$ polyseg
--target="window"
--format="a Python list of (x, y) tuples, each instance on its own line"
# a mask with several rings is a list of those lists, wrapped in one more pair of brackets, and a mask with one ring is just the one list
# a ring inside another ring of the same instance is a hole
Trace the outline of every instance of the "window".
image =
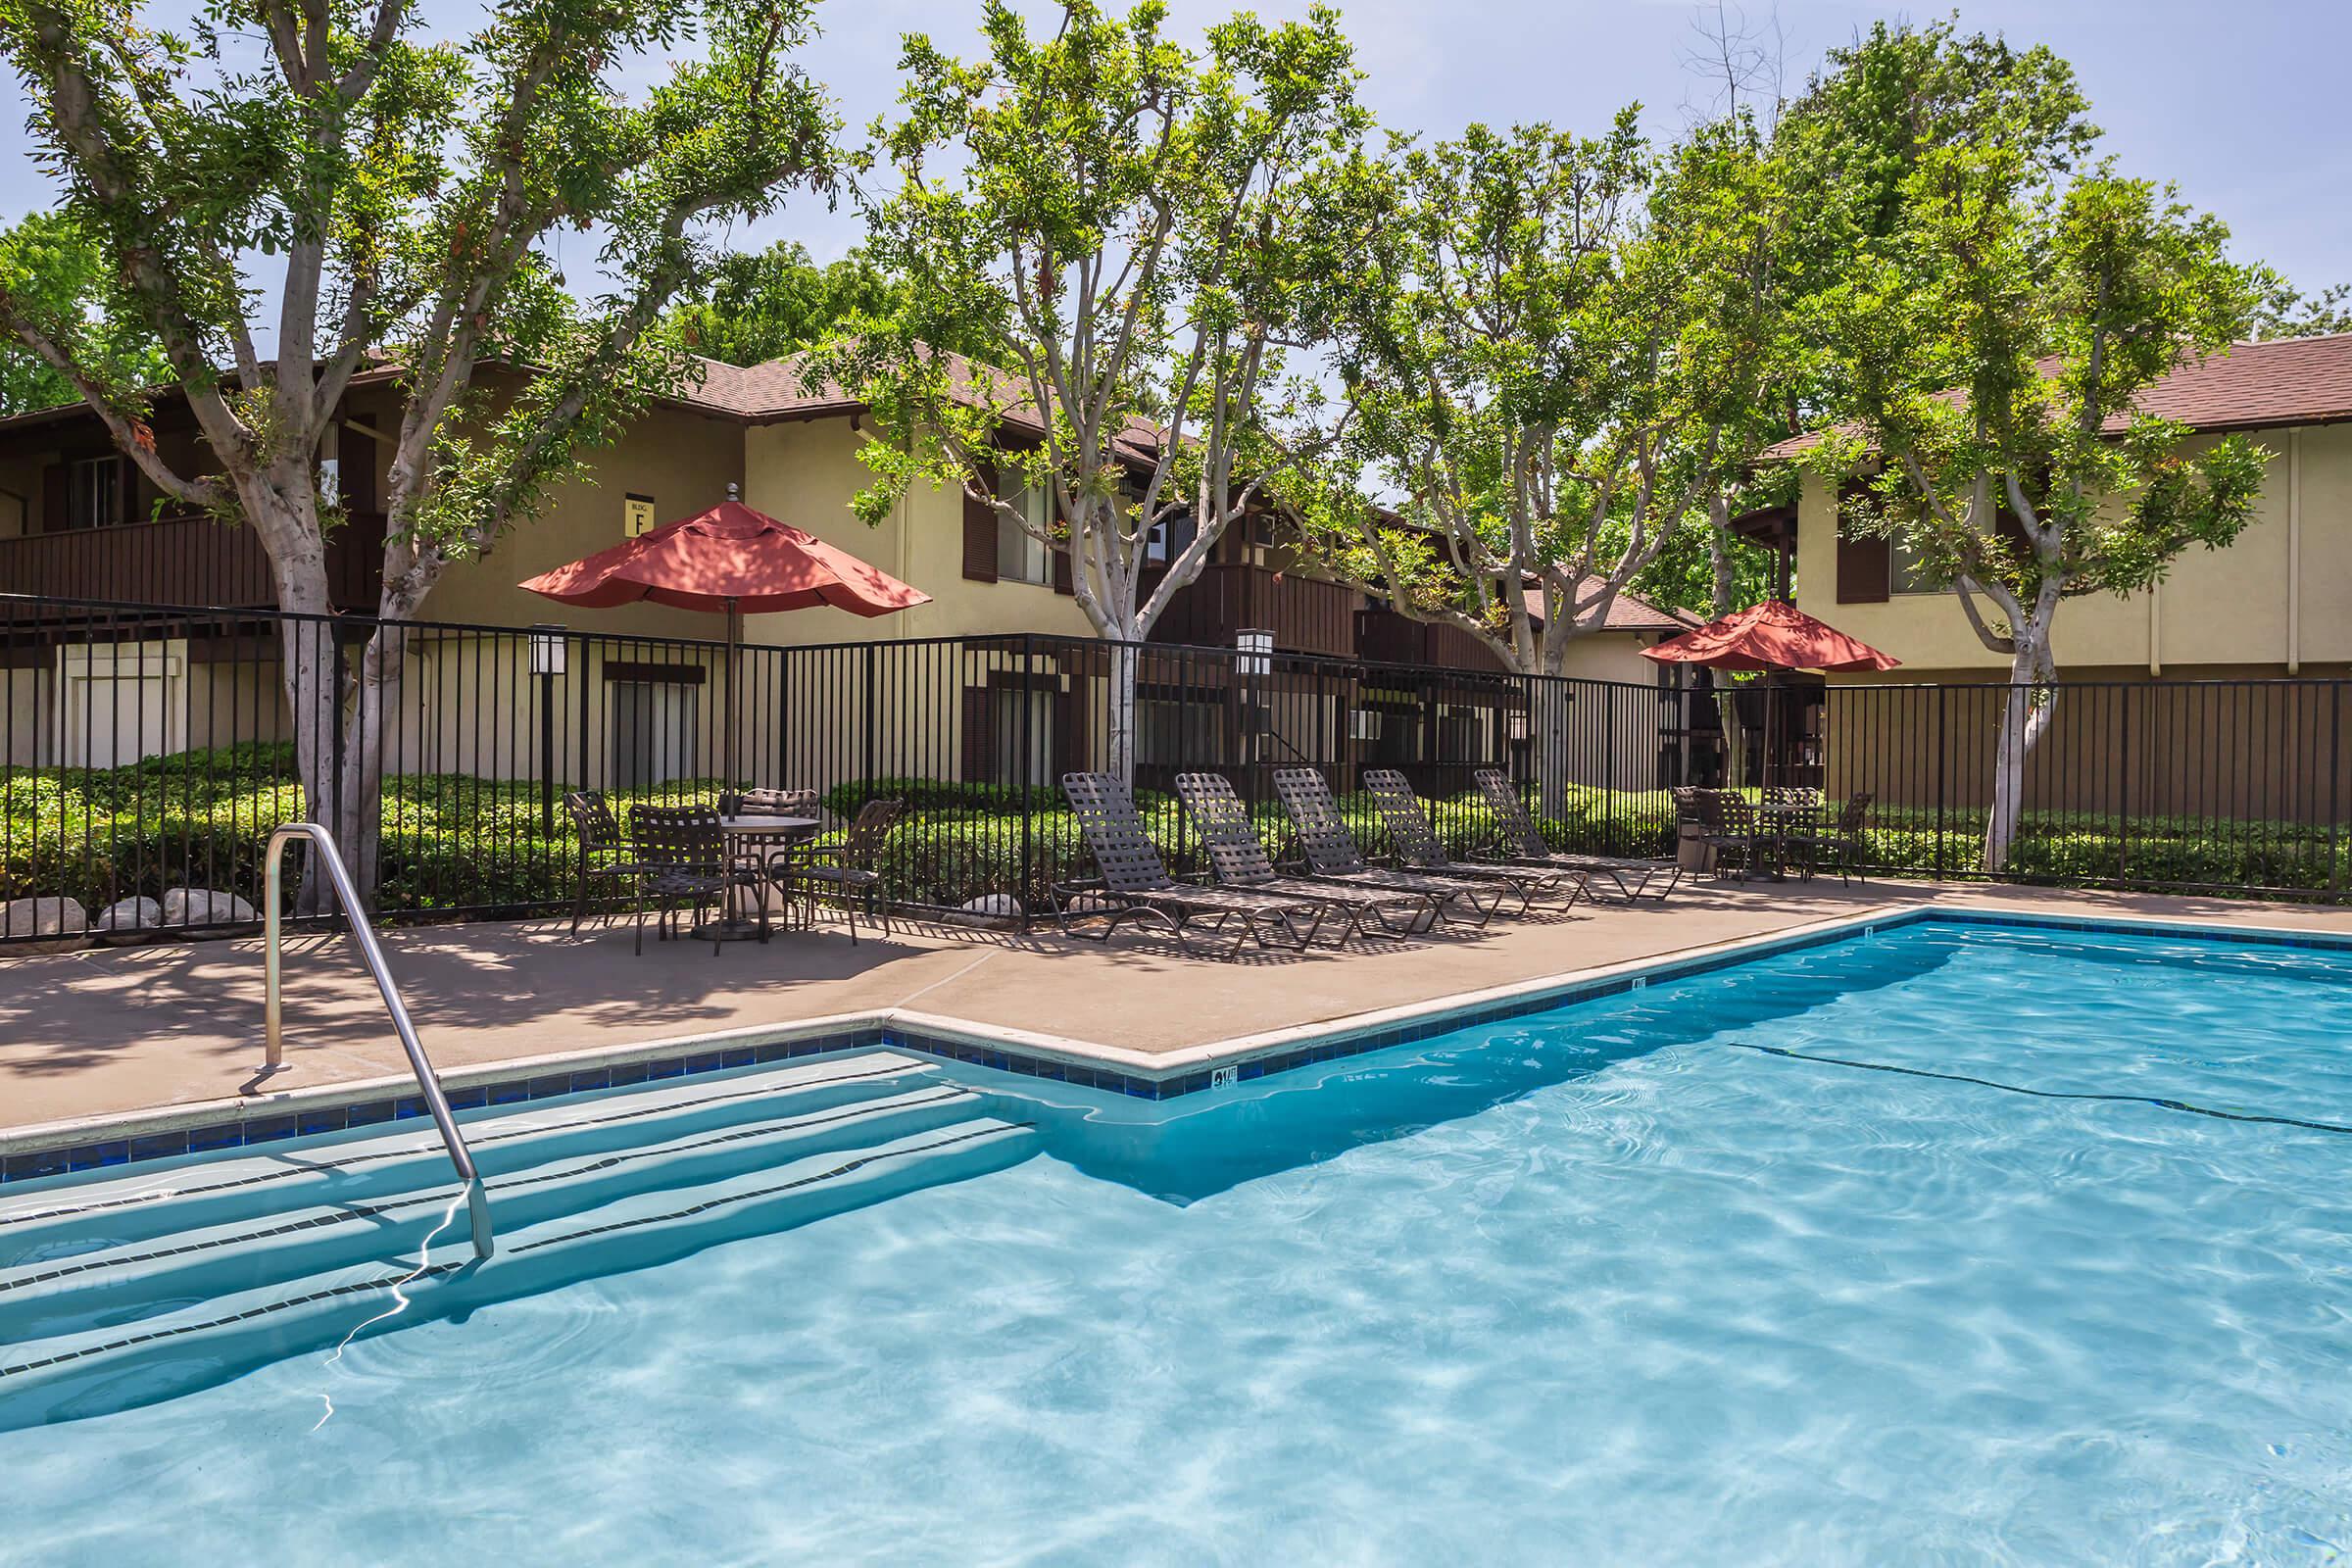
[(1135, 760), (1140, 764), (1165, 766), (1222, 765), (1225, 761), (1226, 723), (1222, 708), (1213, 701), (1188, 702), (1178, 699), (1139, 698), (1134, 709)]
[[(1049, 784), (1054, 777), (1054, 693), (1040, 688), (991, 687), (988, 696), (995, 782), (1008, 786)], [(1028, 754), (1024, 768), (1024, 744)]]
[(1027, 523), (1027, 527), (1000, 511), (998, 520), (997, 579), (1043, 585), (1050, 581), (1051, 550), (1036, 531), (1049, 528), (1052, 518), (1051, 497), (1041, 486), (1008, 490), (1004, 487), (1014, 482), (1013, 475), (1001, 476), (999, 493)]
[(1891, 591), (1896, 594), (1928, 594), (1945, 591), (1946, 586), (1933, 575), (1904, 536), (1898, 533), (1890, 540)]
[(124, 518), (122, 460), (111, 456), (74, 461), (68, 469), (67, 525), (74, 530), (118, 525)]
[(1188, 514), (1180, 513), (1163, 517), (1153, 525), (1147, 540), (1147, 560), (1152, 563), (1164, 564), (1187, 549), (1197, 536), (1196, 519)]
[(696, 685), (668, 680), (612, 679), (609, 687), (611, 702), (609, 724), (612, 762), (611, 785), (617, 791), (639, 790), (673, 779), (695, 776), (700, 688)]
[(318, 463), (318, 489), (322, 506), (329, 509), (339, 508), (342, 504), (341, 463), (339, 458), (329, 456)]

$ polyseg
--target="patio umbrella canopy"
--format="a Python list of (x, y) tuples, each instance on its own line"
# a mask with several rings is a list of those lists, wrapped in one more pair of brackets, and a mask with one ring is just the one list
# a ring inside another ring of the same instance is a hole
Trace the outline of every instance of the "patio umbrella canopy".
[(587, 608), (612, 608), (643, 600), (711, 613), (769, 613), (828, 605), (868, 618), (928, 603), (931, 597), (840, 549), (730, 499), (697, 515), (659, 526), (639, 536), (525, 580), (519, 586), (557, 601)]
[(1688, 663), (1728, 670), (1816, 670), (1838, 672), (1892, 669), (1900, 662), (1778, 600), (1770, 602), (1735, 612), (1642, 651), (1644, 658), (1664, 663)]
[(644, 601), (726, 615), (728, 710), (725, 749), (726, 788), (734, 787), (738, 694), (735, 667), (742, 614), (796, 611), (825, 604), (869, 618), (929, 603), (932, 597), (828, 543), (740, 503), (729, 485), (729, 499), (694, 516), (664, 524), (623, 542), (523, 581), (520, 587), (564, 604), (601, 609)]

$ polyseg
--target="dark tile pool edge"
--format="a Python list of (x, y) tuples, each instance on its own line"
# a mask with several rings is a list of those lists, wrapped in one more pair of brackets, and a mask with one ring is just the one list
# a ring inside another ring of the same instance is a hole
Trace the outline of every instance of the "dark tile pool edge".
[[(700, 1045), (632, 1057), (483, 1077), (495, 1064), (445, 1073), (453, 1109), (508, 1104), (859, 1049), (891, 1049), (1136, 1099), (1164, 1101), (1519, 1016), (1923, 921), (2179, 937), (2258, 945), (2352, 951), (2352, 935), (2222, 926), (2199, 921), (2127, 916), (2075, 916), (1969, 906), (1923, 906), (1873, 913), (1626, 966), (1613, 972), (1529, 986), (1487, 1001), (1436, 1000), (1376, 1023), (1335, 1026), (1295, 1043), (1238, 1050), (1159, 1075), (1030, 1049), (971, 1025), (971, 1039), (895, 1021), (888, 1014), (820, 1033), (778, 1027), (773, 1039)], [(0, 1185), (419, 1118), (427, 1114), (421, 1095), (411, 1093), (316, 1105), (266, 1104), (188, 1127), (126, 1137), (82, 1136), (0, 1154)]]

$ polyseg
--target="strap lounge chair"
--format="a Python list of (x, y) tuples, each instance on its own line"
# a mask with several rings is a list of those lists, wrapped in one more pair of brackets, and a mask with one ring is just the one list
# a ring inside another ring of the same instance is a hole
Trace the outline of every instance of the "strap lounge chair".
[[(1678, 861), (1654, 861), (1563, 853), (1550, 850), (1515, 788), (1499, 769), (1480, 769), (1473, 774), (1476, 783), (1502, 825), (1507, 852), (1505, 858), (1515, 863), (1578, 870), (1586, 874), (1588, 891), (1603, 883), (1627, 904), (1647, 896), (1661, 902), (1678, 887), (1682, 871)], [(1662, 878), (1663, 884), (1653, 889), (1650, 883)]]
[(1518, 892), (1522, 911), (1538, 897), (1568, 889), (1565, 904), (1572, 905), (1580, 895), (1592, 901), (1589, 880), (1583, 870), (1501, 864), (1475, 864), (1453, 861), (1438, 839), (1423, 805), (1402, 774), (1393, 769), (1365, 769), (1362, 784), (1380, 812), (1401, 865), (1447, 875), (1494, 881)]
[(1340, 940), (1352, 936), (1394, 936), (1434, 926), (1442, 916), (1440, 897), (1427, 890), (1379, 889), (1340, 879), (1329, 880), (1284, 875), (1268, 857), (1246, 808), (1227, 779), (1215, 773), (1178, 773), (1174, 784), (1206, 852), (1217, 884), (1249, 891), (1315, 899), (1326, 903), (1347, 921)]
[[(1261, 949), (1277, 945), (1302, 952), (1319, 931), (1331, 905), (1320, 900), (1179, 883), (1172, 878), (1145, 831), (1127, 785), (1114, 774), (1072, 772), (1061, 781), (1101, 878), (1101, 886), (1057, 886), (1053, 890), (1058, 925), (1070, 934), (1073, 920), (1108, 915), (1098, 939), (1105, 942), (1123, 920), (1156, 921), (1188, 954), (1194, 951), (1192, 926), (1202, 924), (1215, 936), (1239, 922), (1231, 944), (1219, 956), (1234, 959), (1253, 938)], [(1080, 895), (1109, 901), (1111, 909), (1071, 906)]]
[(1434, 898), (1448, 917), (1483, 926), (1496, 912), (1507, 891), (1488, 882), (1370, 866), (1340, 811), (1323, 775), (1312, 767), (1276, 768), (1272, 783), (1289, 817), (1300, 852), (1315, 877), (1394, 893), (1420, 893)]

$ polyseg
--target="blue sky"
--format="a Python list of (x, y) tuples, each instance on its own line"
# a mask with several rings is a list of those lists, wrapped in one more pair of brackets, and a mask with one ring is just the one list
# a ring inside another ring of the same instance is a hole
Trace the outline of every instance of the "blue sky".
[[(2352, 56), (2352, 7), (2339, 0), (1982, 0), (1957, 7), (1964, 25), (2050, 45), (2076, 65), (2123, 172), (2176, 180), (2186, 198), (2229, 221), (2239, 257), (2270, 261), (2307, 288), (2352, 277), (2352, 93), (2342, 67)], [(1671, 134), (1705, 91), (1686, 63), (1697, 39), (1688, 0), (1357, 0), (1341, 8), (1365, 69), (1367, 99), (1388, 125), (1442, 136), (1472, 121), (1543, 120), (1596, 131), (1623, 103), (1642, 101), (1654, 131)], [(825, 32), (803, 56), (857, 132), (891, 101), (900, 34), (921, 27), (963, 53), (976, 49), (978, 5), (961, 0), (829, 0), (818, 8)], [(1913, 10), (1834, 0), (1781, 0), (1777, 12), (1792, 89), (1825, 51), (1879, 16), (1936, 17), (1941, 7)], [(806, 201), (731, 238), (745, 246), (794, 236), (827, 259), (857, 237), (854, 218)], [(11, 77), (0, 115), (12, 156), (0, 161), (0, 213), (46, 206), (46, 185), (27, 155), (24, 102)], [(1194, 32), (1236, 8), (1233, 0), (1171, 0), (1179, 27)], [(1263, 0), (1261, 14), (1297, 14), (1304, 4)], [(457, 23), (471, 7), (434, 5)], [(1764, 0), (1749, 7), (1752, 21), (1774, 15)]]
[[(2337, 0), (2003, 0), (1956, 6), (1963, 25), (2051, 46), (2076, 66), (2124, 172), (2176, 180), (2186, 198), (2230, 222), (2239, 257), (2267, 259), (2307, 288), (2352, 276), (2352, 93), (2343, 66), (2352, 56), (2352, 6)], [(1366, 97), (1386, 124), (1442, 136), (1473, 121), (1542, 120), (1596, 132), (1625, 102), (1643, 102), (1654, 130), (1668, 134), (1686, 122), (1686, 106), (1705, 93), (1685, 62), (1697, 40), (1688, 0), (1354, 0), (1340, 9), (1367, 74)], [(900, 33), (918, 27), (976, 49), (975, 7), (954, 0), (873, 0), (820, 8), (828, 29), (808, 57), (858, 129), (888, 104)], [(1936, 18), (1947, 9), (1844, 3), (1840, 0), (1782, 0), (1777, 11), (1792, 91), (1822, 54), (1879, 17)], [(852, 224), (816, 214), (789, 213), (760, 226), (756, 238), (798, 236), (825, 256), (855, 236)], [(1237, 8), (1235, 0), (1171, 0), (1171, 16), (1194, 32)], [(1305, 6), (1265, 0), (1260, 15), (1298, 14)], [(1751, 23), (1776, 15), (1764, 0), (1749, 7)]]

